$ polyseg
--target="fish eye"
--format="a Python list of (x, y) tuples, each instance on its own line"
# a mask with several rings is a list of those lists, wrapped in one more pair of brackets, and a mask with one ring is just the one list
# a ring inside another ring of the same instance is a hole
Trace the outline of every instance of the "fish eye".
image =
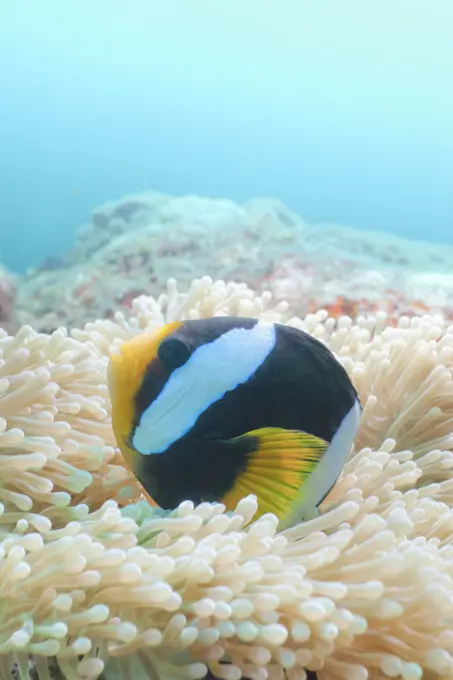
[(168, 370), (172, 371), (186, 363), (189, 358), (191, 353), (190, 348), (183, 340), (175, 337), (171, 337), (162, 341), (159, 346), (157, 354), (159, 359)]

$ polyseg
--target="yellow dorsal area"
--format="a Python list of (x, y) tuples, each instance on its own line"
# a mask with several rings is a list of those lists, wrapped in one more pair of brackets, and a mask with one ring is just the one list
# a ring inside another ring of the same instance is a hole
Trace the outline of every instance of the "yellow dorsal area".
[(181, 322), (172, 322), (152, 331), (142, 333), (122, 344), (116, 352), (111, 354), (108, 369), (108, 381), (112, 410), (112, 427), (118, 445), (127, 465), (134, 474), (137, 461), (138, 453), (127, 446), (126, 442), (131, 435), (134, 421), (139, 414), (135, 414), (134, 403), (134, 398), (142, 382), (147, 367), (156, 356), (160, 342), (166, 337), (174, 332), (181, 326)]

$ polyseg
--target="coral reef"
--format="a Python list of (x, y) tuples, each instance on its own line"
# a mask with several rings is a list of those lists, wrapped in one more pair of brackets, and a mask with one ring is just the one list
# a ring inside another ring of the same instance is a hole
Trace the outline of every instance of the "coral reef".
[(141, 294), (159, 295), (162, 291), (162, 282), (171, 276), (186, 285), (202, 271), (215, 278), (246, 283), (259, 291), (270, 290), (276, 300), (288, 300), (295, 314), (302, 316), (321, 307), (327, 308), (332, 316), (344, 314), (355, 316), (364, 311), (385, 311), (391, 317), (441, 311), (449, 318), (453, 318), (453, 278), (451, 274), (452, 246), (413, 242), (388, 234), (373, 233), (327, 224), (309, 225), (278, 200), (256, 199), (240, 205), (228, 200), (210, 199), (197, 196), (174, 197), (154, 192), (146, 192), (109, 203), (94, 210), (91, 221), (80, 228), (74, 248), (61, 259), (49, 258), (38, 268), (27, 273), (20, 283), (16, 307), (16, 327), (29, 322), (38, 330), (50, 331), (61, 325), (77, 327), (89, 320), (114, 316), (116, 310), (130, 311), (132, 299)]
[[(453, 636), (451, 632), (453, 597), (453, 327), (440, 315), (402, 316), (392, 326), (384, 315), (332, 318), (325, 309), (299, 319), (288, 305), (238, 284), (202, 278), (193, 282), (185, 294), (179, 292), (173, 280), (159, 298), (141, 296), (131, 302), (131, 311), (88, 323), (70, 333), (61, 327), (49, 335), (25, 326), (16, 335), (0, 334), (0, 476), (1, 528), (0, 675), (6, 678), (13, 662), (18, 677), (29, 679), (29, 653), (34, 657), (34, 673), (42, 680), (49, 680), (48, 663), (56, 663), (66, 679), (202, 678), (208, 670), (220, 679), (239, 680), (243, 675), (254, 680), (302, 680), (315, 671), (320, 680), (446, 679), (453, 676)], [(354, 380), (365, 408), (360, 431), (342, 476), (322, 505), (320, 517), (278, 534), (274, 516), (266, 515), (254, 522), (255, 498), (244, 498), (232, 514), (219, 505), (182, 503), (173, 513), (163, 513), (144, 502), (138, 484), (123, 467), (111, 430), (105, 371), (110, 350), (134, 334), (174, 319), (216, 315), (239, 314), (272, 319), (304, 328), (330, 346)]]
[(16, 282), (18, 277), (15, 276), (0, 264), (0, 327), (9, 329), (13, 322), (13, 311), (16, 293)]

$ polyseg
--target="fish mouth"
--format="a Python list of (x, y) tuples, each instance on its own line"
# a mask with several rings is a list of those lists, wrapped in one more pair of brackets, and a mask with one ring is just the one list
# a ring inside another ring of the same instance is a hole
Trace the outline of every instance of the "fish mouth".
[(139, 453), (133, 443), (133, 433), (132, 433), (122, 439), (125, 446), (126, 447), (138, 453)]

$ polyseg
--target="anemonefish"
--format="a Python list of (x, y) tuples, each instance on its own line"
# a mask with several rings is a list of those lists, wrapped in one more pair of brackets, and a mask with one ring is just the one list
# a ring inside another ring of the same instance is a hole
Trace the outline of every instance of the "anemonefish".
[(311, 517), (337, 480), (350, 451), (358, 426), (362, 409), (355, 389), (344, 368), (322, 343), (301, 330), (276, 323), (232, 316), (170, 323), (153, 332), (145, 332), (124, 343), (110, 359), (108, 377), (114, 434), (126, 463), (154, 503), (165, 509), (174, 509), (182, 500), (220, 502), (230, 511), (245, 495), (256, 494), (260, 514), (271, 512), (278, 516), (282, 528)]

